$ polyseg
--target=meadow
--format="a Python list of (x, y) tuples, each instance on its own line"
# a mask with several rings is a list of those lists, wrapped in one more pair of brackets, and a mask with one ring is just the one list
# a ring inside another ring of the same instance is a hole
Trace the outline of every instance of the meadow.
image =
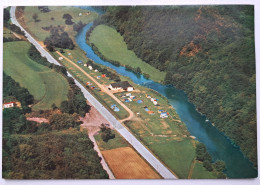
[(51, 106), (54, 102), (58, 107), (62, 101), (67, 100), (67, 95), (69, 86), (66, 80), (63, 76), (44, 66), (39, 64), (31, 59), (27, 56), (27, 52), (30, 48), (30, 44), (23, 41), (18, 42), (12, 42), (4, 43), (3, 49), (4, 47), (3, 61), (4, 63), (3, 68), (7, 75), (9, 75), (23, 87), (27, 88), (34, 97), (36, 101), (32, 108), (34, 110), (42, 110), (51, 109)]
[[(64, 27), (64, 31), (66, 31), (73, 39), (75, 35), (76, 37), (77, 32), (73, 30), (73, 25), (66, 25), (65, 23), (65, 19), (63, 19), (63, 15), (67, 13), (69, 13), (72, 17), (72, 21), (77, 24), (80, 20), (83, 24), (86, 24), (94, 20), (98, 15), (98, 14), (89, 11), (74, 7), (56, 6), (49, 6), (50, 12), (46, 13), (41, 12), (38, 8), (37, 6), (25, 6), (23, 17), (25, 25), (29, 28), (30, 33), (37, 37), (38, 40), (43, 41), (50, 35), (49, 31), (45, 31), (42, 27), (56, 26), (60, 26)], [(38, 18), (39, 21), (35, 22), (33, 18), (32, 18), (34, 14), (37, 14)], [(82, 14), (80, 17), (80, 13)]]
[(149, 74), (151, 79), (158, 82), (163, 81), (166, 73), (165, 72), (161, 72), (157, 69), (146, 63), (136, 56), (134, 52), (130, 50), (127, 49), (127, 46), (121, 35), (114, 29), (108, 26), (104, 25), (100, 25), (96, 27), (95, 28), (92, 32), (89, 39), (91, 44), (92, 43), (98, 48), (99, 52), (103, 54), (106, 59), (115, 61), (120, 62), (121, 65), (128, 65), (134, 68), (140, 67), (141, 71), (144, 73)]

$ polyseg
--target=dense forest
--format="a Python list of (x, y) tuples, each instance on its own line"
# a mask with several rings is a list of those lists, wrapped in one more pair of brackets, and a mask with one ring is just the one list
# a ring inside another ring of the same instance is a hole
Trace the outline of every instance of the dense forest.
[(79, 125), (83, 123), (79, 119), (79, 115), (75, 113), (71, 114), (65, 113), (58, 113), (51, 115), (48, 119), (48, 123), (38, 123), (26, 120), (25, 113), (31, 112), (27, 105), (32, 103), (34, 99), (27, 89), (22, 87), (9, 76), (4, 73), (3, 96), (4, 100), (12, 98), (20, 101), (22, 105), (22, 109), (16, 107), (3, 109), (3, 146), (2, 150), (3, 162), (2, 166), (3, 178), (10, 179), (96, 179), (108, 178), (107, 174), (102, 167), (100, 163), (100, 159), (94, 150), (92, 141), (88, 137), (87, 132), (79, 132)]
[(146, 62), (162, 71), (168, 71), (164, 82), (167, 84), (172, 84), (178, 88), (184, 90), (187, 94), (190, 101), (194, 103), (200, 113), (205, 114), (214, 125), (228, 136), (232, 140), (234, 144), (238, 145), (247, 157), (257, 166), (256, 121), (256, 99), (255, 66), (254, 27), (254, 6), (174, 6), (152, 7), (107, 7), (105, 13), (94, 22), (94, 27), (102, 23), (115, 28), (123, 37), (129, 49), (134, 51), (136, 55)]

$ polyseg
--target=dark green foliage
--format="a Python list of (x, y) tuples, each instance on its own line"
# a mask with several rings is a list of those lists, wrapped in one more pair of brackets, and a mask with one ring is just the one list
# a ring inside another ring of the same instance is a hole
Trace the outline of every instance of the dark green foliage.
[(62, 113), (64, 114), (56, 114), (52, 115), (49, 119), (49, 123), (50, 123), (52, 129), (59, 130), (71, 128), (75, 128), (79, 126), (83, 122), (79, 121), (79, 116), (76, 114), (71, 114), (73, 115), (66, 113)]
[(101, 137), (103, 141), (107, 142), (111, 139), (115, 138), (115, 134), (112, 134), (111, 129), (112, 128), (107, 127), (103, 122), (100, 127), (101, 133)]
[(27, 55), (28, 53), (29, 58), (30, 58), (34, 61), (40, 64), (51, 68), (52, 64), (48, 62), (46, 58), (41, 56), (40, 52), (36, 49), (34, 45), (31, 45), (30, 50), (29, 48)]
[(10, 37), (6, 38), (8, 37), (3, 37), (3, 42), (8, 42), (19, 41), (23, 41), (23, 40), (15, 37), (15, 38)]
[(94, 26), (101, 24), (106, 24), (115, 28), (123, 36), (128, 48), (134, 51), (138, 57), (160, 70), (168, 71), (164, 83), (172, 84), (178, 88), (184, 90), (200, 112), (206, 115), (215, 126), (224, 133), (237, 145), (239, 145), (244, 154), (257, 166), (256, 121), (256, 98), (255, 75), (254, 20), (254, 6), (167, 6), (165, 7), (108, 7), (106, 13), (104, 14), (94, 22)]
[(197, 160), (202, 161), (207, 161), (205, 160), (210, 161), (211, 161), (211, 157), (209, 153), (208, 153), (204, 144), (202, 143), (198, 143), (196, 146), (196, 150)]
[[(26, 88), (20, 87), (19, 83), (15, 82), (12, 78), (4, 73), (3, 74), (3, 97), (4, 99), (11, 96), (15, 97), (17, 100), (21, 102), (23, 108), (24, 106), (26, 107), (34, 102), (34, 98), (29, 92)], [(24, 109), (25, 113), (26, 112), (30, 111), (30, 109)]]
[(89, 112), (90, 108), (90, 107), (86, 102), (86, 100), (79, 87), (75, 85), (73, 78), (67, 77), (70, 87), (70, 89), (68, 95), (68, 101), (63, 101), (60, 108), (63, 113), (67, 113), (71, 114), (76, 113), (83, 117), (84, 117), (87, 112)]
[(38, 6), (38, 8), (42, 13), (46, 13), (50, 12), (50, 8), (49, 10), (48, 6)]
[(33, 133), (37, 131), (37, 125), (34, 123), (26, 120), (26, 118), (24, 115), (22, 110), (18, 108), (8, 108), (3, 110), (3, 134), (6, 135), (15, 134), (19, 134), (23, 133), (24, 134), (29, 133)]
[(204, 162), (203, 160), (203, 165), (208, 171), (212, 171), (213, 170), (211, 162), (207, 160), (205, 160)]
[(69, 14), (64, 14), (63, 17), (64, 20), (65, 18), (65, 24), (70, 25), (74, 24), (74, 22), (72, 20), (72, 16)]
[(44, 44), (45, 44), (47, 49), (50, 51), (54, 51), (54, 47), (56, 47), (64, 49), (72, 49), (74, 48), (74, 44), (72, 40), (69, 36), (68, 33), (63, 30), (63, 28), (59, 27), (51, 27), (50, 29), (51, 35), (44, 40)]
[(38, 18), (38, 14), (34, 13), (32, 16), (32, 17), (35, 23), (36, 22), (40, 22), (40, 20)]
[(26, 34), (20, 29), (21, 28), (13, 24), (9, 24), (7, 27), (12, 31), (16, 33), (24, 36)]
[(6, 25), (10, 19), (10, 13), (8, 9), (6, 8), (4, 8), (4, 17), (3, 15), (4, 19), (4, 25)]
[(80, 22), (74, 24), (73, 26), (73, 30), (77, 32), (78, 32), (87, 24), (83, 24), (82, 21), (78, 21)]
[(108, 176), (100, 164), (100, 159), (97, 154), (93, 149), (93, 144), (85, 133), (77, 132), (65, 134), (56, 132), (46, 134), (34, 136), (34, 135), (29, 136), (13, 135), (8, 138), (4, 138), (3, 145), (3, 178), (12, 179), (99, 179), (108, 178)]
[(222, 172), (226, 169), (225, 162), (221, 160), (217, 160), (214, 164), (214, 168), (219, 172)]

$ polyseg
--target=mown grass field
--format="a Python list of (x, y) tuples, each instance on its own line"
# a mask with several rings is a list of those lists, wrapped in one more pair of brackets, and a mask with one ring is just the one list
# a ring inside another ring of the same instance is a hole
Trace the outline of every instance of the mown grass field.
[(58, 107), (62, 101), (67, 100), (67, 95), (69, 86), (65, 78), (61, 75), (44, 66), (37, 63), (38, 62), (33, 61), (27, 56), (27, 52), (30, 47), (30, 44), (24, 41), (20, 41), (18, 42), (12, 42), (4, 43), (4, 47), (3, 60), (4, 63), (3, 68), (5, 73), (10, 76), (22, 86), (28, 89), (30, 93), (35, 97), (36, 103), (32, 108), (34, 110), (41, 110), (51, 109), (51, 106), (54, 102)]
[(202, 163), (196, 162), (193, 170), (192, 179), (215, 179), (217, 178), (215, 174), (208, 171), (204, 168)]
[(107, 59), (116, 61), (120, 62), (121, 65), (130, 65), (130, 66), (135, 68), (140, 67), (142, 72), (148, 74), (149, 74), (151, 79), (158, 82), (163, 81), (166, 74), (165, 72), (161, 72), (157, 69), (151, 66), (143, 61), (137, 57), (133, 51), (127, 49), (127, 46), (123, 39), (123, 37), (114, 29), (108, 26), (104, 25), (98, 25), (92, 32), (90, 36), (90, 42), (94, 44), (98, 49)]
[(112, 133), (115, 134), (115, 138), (113, 139), (108, 140), (108, 142), (104, 142), (101, 137), (101, 133), (100, 131), (98, 135), (95, 135), (95, 140), (96, 140), (101, 151), (109, 150), (123, 147), (130, 147), (129, 143), (124, 139), (123, 138), (117, 131), (113, 130), (112, 129)]
[[(32, 34), (42, 41), (51, 34), (49, 32), (42, 29), (42, 27), (54, 26), (58, 26), (59, 25), (63, 27), (64, 27), (64, 31), (69, 32), (67, 33), (71, 36), (72, 40), (77, 33), (77, 32), (73, 31), (73, 25), (66, 25), (65, 23), (65, 19), (62, 18), (64, 14), (68, 13), (73, 17), (72, 21), (76, 23), (80, 22), (81, 21), (86, 24), (94, 20), (98, 15), (97, 13), (92, 12), (78, 8), (74, 7), (56, 6), (49, 6), (50, 12), (44, 13), (40, 12), (40, 11), (37, 6), (26, 6), (24, 12), (24, 22), (26, 26)], [(35, 22), (33, 18), (31, 17), (35, 14), (39, 15), (38, 16), (38, 22)], [(82, 13), (81, 17), (79, 14)], [(53, 20), (51, 19), (54, 18)]]

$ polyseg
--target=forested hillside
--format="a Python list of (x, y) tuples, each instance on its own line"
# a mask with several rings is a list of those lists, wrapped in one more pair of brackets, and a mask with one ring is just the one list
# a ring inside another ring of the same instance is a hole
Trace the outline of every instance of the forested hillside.
[(168, 71), (164, 83), (172, 84), (186, 92), (191, 102), (193, 102), (201, 113), (205, 114), (216, 127), (222, 131), (236, 144), (240, 146), (245, 155), (249, 157), (252, 162), (257, 166), (256, 123), (256, 102), (255, 69), (254, 26), (254, 6), (170, 6), (168, 7), (108, 7), (106, 13), (94, 22), (94, 26), (101, 24), (105, 24), (115, 28), (124, 38), (129, 49), (133, 50), (141, 59), (162, 71)]

